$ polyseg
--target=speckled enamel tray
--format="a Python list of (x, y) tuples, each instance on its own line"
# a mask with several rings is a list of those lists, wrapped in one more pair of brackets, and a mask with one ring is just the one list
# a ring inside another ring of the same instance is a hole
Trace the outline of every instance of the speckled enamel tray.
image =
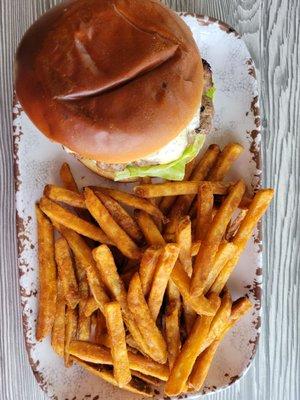
[[(91, 173), (58, 145), (52, 143), (39, 133), (26, 116), (19, 104), (14, 104), (14, 158), (16, 191), (20, 286), (21, 300), (22, 304), (24, 333), (30, 364), (40, 386), (52, 399), (63, 400), (96, 400), (105, 399), (124, 400), (138, 397), (115, 388), (75, 366), (66, 370), (62, 361), (51, 348), (49, 339), (38, 344), (35, 339), (35, 326), (37, 310), (38, 269), (36, 224), (33, 204), (40, 198), (45, 183), (59, 183), (58, 171), (63, 160), (69, 162), (80, 185), (101, 183), (100, 178)], [(254, 67), (248, 51), (244, 43), (236, 32), (224, 23), (207, 17), (190, 15), (181, 16), (190, 27), (201, 50), (202, 57), (210, 63), (216, 87), (214, 130), (207, 140), (207, 144), (216, 143), (222, 146), (230, 141), (237, 141), (245, 147), (245, 152), (234, 166), (230, 179), (241, 177), (245, 180), (250, 191), (259, 187), (261, 178), (260, 161), (260, 122), (258, 105), (257, 86)], [(229, 286), (235, 298), (247, 295), (254, 302), (254, 309), (229, 333), (219, 349), (206, 381), (202, 394), (228, 387), (245, 373), (254, 356), (258, 340), (260, 327), (261, 285), (262, 266), (260, 230), (257, 230), (242, 257), (230, 280)], [(156, 399), (163, 398), (158, 393)], [(190, 399), (198, 395), (188, 395)]]

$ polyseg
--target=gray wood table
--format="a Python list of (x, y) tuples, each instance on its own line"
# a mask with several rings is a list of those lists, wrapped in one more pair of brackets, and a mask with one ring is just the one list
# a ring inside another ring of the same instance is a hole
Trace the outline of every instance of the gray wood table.
[[(255, 62), (261, 86), (261, 100), (263, 120), (263, 142), (264, 186), (276, 187), (276, 196), (264, 224), (264, 314), (259, 351), (251, 368), (244, 378), (224, 392), (212, 395), (209, 399), (220, 400), (300, 400), (300, 288), (299, 284), (300, 268), (300, 177), (300, 0), (168, 0), (168, 4), (178, 11), (191, 11), (209, 15), (227, 22), (242, 34)], [(12, 146), (12, 90), (13, 58), (16, 47), (23, 33), (38, 16), (60, 1), (50, 0), (0, 0), (0, 49), (1, 53), (0, 66), (1, 97), (0, 104), (1, 129), (0, 143), (0, 296), (0, 400), (40, 400), (46, 398), (36, 383), (29, 366), (23, 340), (18, 285), (18, 271), (17, 267)]]

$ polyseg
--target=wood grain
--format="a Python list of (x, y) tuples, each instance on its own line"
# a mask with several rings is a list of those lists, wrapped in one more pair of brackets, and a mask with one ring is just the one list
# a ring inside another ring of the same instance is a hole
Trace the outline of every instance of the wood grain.
[[(261, 103), (264, 127), (262, 145), (265, 186), (274, 186), (278, 192), (264, 224), (264, 314), (261, 340), (259, 350), (252, 367), (244, 378), (225, 392), (215, 394), (209, 398), (215, 400), (298, 400), (300, 396), (300, 319), (299, 315), (300, 293), (299, 287), (300, 253), (300, 215), (299, 210), (300, 198), (300, 115), (299, 111), (300, 97), (300, 0), (170, 0), (165, 2), (175, 9), (207, 14), (227, 22), (242, 34), (255, 62), (261, 82)], [(0, 0), (0, 57), (1, 94), (0, 127), (0, 252), (1, 256), (0, 295), (1, 318), (0, 323), (0, 400), (40, 400), (46, 398), (37, 385), (29, 366), (22, 335), (21, 310), (19, 302), (16, 252), (11, 120), (13, 57), (18, 43), (23, 33), (35, 19), (50, 7), (60, 2), (53, 0)]]

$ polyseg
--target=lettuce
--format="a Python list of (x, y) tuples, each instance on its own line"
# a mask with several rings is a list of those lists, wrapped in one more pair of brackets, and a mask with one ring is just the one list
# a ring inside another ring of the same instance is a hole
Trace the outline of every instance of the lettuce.
[(119, 181), (125, 179), (131, 178), (146, 177), (157, 177), (169, 180), (179, 181), (183, 180), (185, 172), (185, 168), (186, 164), (196, 157), (204, 143), (205, 139), (205, 135), (198, 134), (195, 139), (194, 143), (188, 146), (183, 153), (180, 158), (176, 160), (169, 163), (165, 164), (150, 166), (128, 166), (122, 171), (117, 172), (115, 176), (115, 181)]
[(204, 95), (212, 100), (213, 100), (215, 95), (216, 89), (216, 88), (217, 87), (213, 86), (209, 88)]

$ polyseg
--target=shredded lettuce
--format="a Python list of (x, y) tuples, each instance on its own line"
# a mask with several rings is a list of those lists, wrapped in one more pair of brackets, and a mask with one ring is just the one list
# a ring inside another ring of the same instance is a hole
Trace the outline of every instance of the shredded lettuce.
[(185, 168), (186, 164), (196, 157), (204, 143), (205, 139), (205, 135), (201, 134), (198, 134), (195, 139), (194, 143), (188, 146), (183, 153), (181, 157), (176, 160), (169, 163), (165, 164), (150, 166), (128, 166), (122, 171), (117, 172), (115, 176), (115, 181), (119, 181), (125, 179), (131, 178), (146, 177), (157, 177), (169, 180), (179, 181), (183, 180), (185, 172)]
[(213, 100), (215, 95), (216, 89), (216, 88), (217, 87), (213, 86), (209, 88), (204, 95), (212, 100)]

